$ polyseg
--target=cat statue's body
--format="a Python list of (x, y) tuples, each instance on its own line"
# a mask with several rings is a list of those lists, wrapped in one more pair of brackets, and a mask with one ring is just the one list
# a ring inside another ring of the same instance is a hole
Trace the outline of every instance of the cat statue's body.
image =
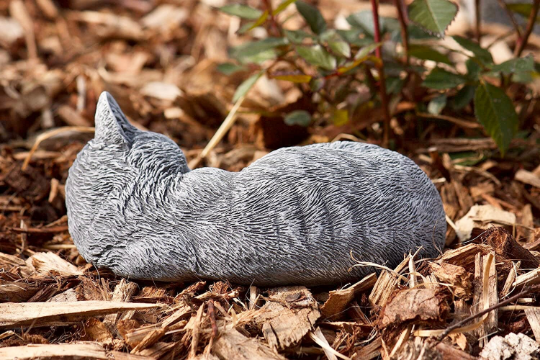
[(215, 168), (189, 169), (182, 151), (173, 141), (162, 135), (138, 130), (128, 123), (112, 96), (102, 93), (96, 113), (96, 135), (79, 154), (70, 170), (66, 188), (66, 196), (70, 233), (81, 255), (89, 262), (129, 278), (173, 281), (177, 280), (220, 279), (242, 284), (274, 285), (287, 284), (330, 284), (354, 281), (374, 269), (353, 266), (356, 260), (394, 266), (408, 253), (422, 247), (424, 256), (437, 256), (444, 245), (446, 221), (440, 196), (427, 176), (413, 161), (395, 152), (372, 145), (349, 142), (338, 142), (280, 149), (265, 156), (239, 172), (233, 173)]

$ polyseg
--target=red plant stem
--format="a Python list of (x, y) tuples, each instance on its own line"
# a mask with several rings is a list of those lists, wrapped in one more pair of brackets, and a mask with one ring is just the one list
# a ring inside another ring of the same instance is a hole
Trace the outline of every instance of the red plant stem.
[(509, 9), (505, 1), (503, 0), (498, 0), (499, 4), (505, 11), (511, 21), (516, 32), (518, 36), (518, 38), (521, 38), (521, 28), (519, 24), (517, 22), (514, 15), (513, 14)]
[[(389, 141), (390, 121), (391, 119), (389, 110), (388, 101), (386, 90), (385, 76), (382, 55), (382, 47), (380, 46), (375, 49), (377, 57), (381, 60), (378, 66), (379, 78), (379, 89), (383, 111), (384, 117), (384, 125), (383, 142), (383, 146), (387, 147)], [(374, 26), (374, 39), (376, 43), (380, 43), (381, 39), (379, 22), (378, 5), (377, 0), (370, 0), (372, 9)]]
[(475, 32), (477, 43), (480, 44), (481, 34), (481, 0), (475, 0)]
[(273, 13), (273, 9), (271, 0), (264, 0), (264, 2), (267, 12), (268, 10), (268, 15), (270, 19), (270, 27), (269, 31), (271, 35), (278, 37), (282, 37), (282, 33), (281, 28), (276, 20), (274, 15)]
[(404, 60), (407, 66), (410, 64), (409, 53), (409, 44), (407, 24), (404, 14), (403, 4), (401, 0), (394, 0), (394, 3), (397, 9), (398, 15), (398, 19), (400, 24), (401, 30), (401, 34), (404, 52)]
[(526, 30), (522, 37), (518, 41), (518, 43), (515, 49), (514, 56), (516, 57), (520, 57), (526, 45), (534, 27), (536, 20), (539, 8), (540, 8), (540, 0), (534, 0), (534, 2), (530, 13)]

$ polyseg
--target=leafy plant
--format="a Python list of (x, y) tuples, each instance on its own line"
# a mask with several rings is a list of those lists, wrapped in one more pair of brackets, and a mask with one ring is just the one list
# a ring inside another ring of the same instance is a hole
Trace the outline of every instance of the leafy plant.
[[(220, 10), (231, 15), (240, 17), (244, 23), (239, 32), (247, 34), (256, 27), (265, 27), (269, 36), (263, 39), (248, 42), (230, 50), (230, 55), (234, 62), (220, 65), (219, 69), (226, 74), (252, 69), (253, 74), (238, 87), (232, 101), (239, 101), (262, 76), (292, 83), (311, 99), (312, 108), (281, 114), (286, 124), (308, 126), (316, 120), (330, 122), (338, 126), (358, 119), (373, 108), (382, 107), (383, 118), (375, 118), (388, 124), (397, 104), (403, 100), (418, 104), (416, 111), (426, 110), (435, 117), (445, 113), (457, 118), (471, 111), (484, 129), (495, 141), (503, 156), (519, 128), (519, 118), (516, 112), (514, 100), (507, 94), (510, 84), (521, 87), (520, 93), (529, 91), (526, 84), (539, 74), (532, 56), (519, 57), (528, 39), (527, 32), (520, 34), (516, 57), (500, 64), (495, 64), (489, 49), (480, 46), (476, 40), (458, 36), (452, 37), (460, 48), (452, 49), (432, 44), (443, 36), (458, 12), (458, 6), (449, 0), (414, 0), (407, 8), (408, 17), (403, 15), (402, 0), (395, 0), (398, 10), (398, 19), (378, 17), (376, 0), (372, 0), (372, 11), (362, 11), (346, 17), (351, 29), (345, 30), (332, 29), (316, 7), (300, 0), (285, 0), (274, 9), (267, 0), (261, 10), (238, 4), (223, 6)], [(287, 29), (286, 24), (290, 15), (283, 16), (283, 11), (293, 4), (306, 25), (304, 29), (296, 30)], [(534, 22), (539, 7), (534, 5), (526, 6), (508, 5), (510, 10), (529, 17)], [(465, 54), (468, 58), (465, 64), (466, 72), (458, 71), (453, 60), (455, 53)], [(400, 45), (401, 51), (389, 51), (387, 44)], [(359, 89), (369, 89), (368, 96), (358, 96)], [(415, 79), (423, 79), (419, 90)]]

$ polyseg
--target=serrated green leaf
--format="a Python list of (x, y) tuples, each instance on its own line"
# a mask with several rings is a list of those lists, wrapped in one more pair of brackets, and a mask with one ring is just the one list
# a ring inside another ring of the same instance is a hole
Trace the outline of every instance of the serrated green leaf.
[(297, 47), (297, 51), (298, 55), (305, 59), (309, 63), (327, 70), (331, 70), (335, 69), (337, 63), (335, 58), (327, 52), (324, 48), (319, 45), (316, 45), (311, 47), (301, 46)]
[(457, 74), (438, 68), (434, 68), (427, 76), (424, 81), (422, 85), (429, 88), (441, 90), (446, 89), (454, 88), (464, 83), (468, 80), (464, 76)]
[(245, 19), (254, 20), (258, 19), (262, 14), (263, 12), (257, 9), (252, 8), (248, 6), (239, 4), (229, 4), (231, 5), (226, 5), (219, 8), (219, 10), (225, 13), (243, 18)]
[(477, 88), (475, 94), (474, 102), (475, 108), (475, 115), (478, 120), (483, 126), (486, 131), (494, 140), (503, 156), (508, 148), (512, 139), (517, 132), (518, 128), (519, 120), (512, 101), (502, 89), (485, 82), (481, 82)]
[(246, 67), (231, 63), (223, 63), (221, 64), (220, 64), (216, 67), (218, 71), (226, 75), (230, 75), (234, 73), (246, 69), (244, 68)]
[[(410, 39), (413, 40), (424, 40), (433, 39), (437, 38), (437, 36), (430, 33), (421, 27), (415, 24), (410, 23), (408, 26), (408, 34)], [(401, 35), (399, 34), (397, 38), (398, 41), (401, 41)]]
[(308, 83), (311, 81), (312, 77), (313, 76), (301, 74), (288, 74), (286, 75), (276, 75), (272, 76), (273, 79), (280, 80), (289, 81), (295, 83)]
[(445, 107), (447, 103), (447, 96), (445, 95), (440, 95), (430, 101), (427, 107), (428, 112), (433, 115), (439, 115), (441, 112)]
[(459, 36), (453, 36), (453, 39), (462, 47), (467, 50), (471, 51), (475, 56), (477, 58), (483, 63), (487, 65), (493, 63), (493, 59), (491, 54), (488, 50), (481, 47), (475, 42), (467, 38)]
[(444, 63), (449, 65), (453, 65), (447, 56), (434, 49), (433, 47), (424, 45), (410, 45), (409, 51), (409, 55), (418, 59), (434, 61), (440, 63)]
[(297, 1), (298, 0), (286, 0), (282, 2), (281, 2), (272, 13), (273, 15), (277, 15), (283, 11), (291, 4)]
[(455, 110), (460, 110), (464, 108), (466, 106), (473, 100), (475, 93), (476, 87), (471, 85), (467, 85), (460, 89), (452, 100), (452, 108)]
[(259, 72), (251, 76), (239, 85), (239, 86), (236, 90), (233, 96), (232, 102), (235, 103), (242, 97), (247, 94), (248, 91), (254, 86), (257, 81), (263, 74), (263, 72)]
[(336, 55), (348, 58), (351, 56), (351, 51), (350, 47), (345, 41), (339, 40), (330, 40), (332, 41), (328, 41), (328, 45), (330, 48)]
[(443, 37), (447, 28), (454, 19), (457, 13), (458, 9), (457, 5), (447, 0), (414, 0), (408, 7), (408, 15), (410, 20), (423, 28), (427, 31), (439, 37)]
[(494, 73), (500, 72), (507, 75), (519, 72), (530, 72), (535, 70), (534, 65), (534, 60), (531, 54), (527, 56), (521, 58), (513, 59), (509, 60), (497, 65), (495, 65), (491, 68), (491, 72)]
[(347, 109), (339, 109), (335, 110), (332, 116), (333, 124), (336, 126), (341, 126), (346, 124), (349, 120), (349, 115)]
[(303, 40), (308, 39), (306, 38), (313, 39), (316, 37), (304, 31), (300, 30), (293, 30), (295, 31), (289, 30), (285, 30), (284, 33), (288, 40), (292, 43), (297, 43), (299, 44), (303, 42)]
[(295, 4), (297, 9), (301, 15), (305, 20), (314, 34), (320, 35), (324, 31), (325, 31), (327, 26), (325, 21), (321, 14), (317, 8), (302, 1), (297, 1)]
[(309, 112), (302, 110), (297, 110), (290, 113), (285, 116), (284, 121), (287, 125), (297, 125), (305, 127), (309, 126), (311, 122), (311, 116)]

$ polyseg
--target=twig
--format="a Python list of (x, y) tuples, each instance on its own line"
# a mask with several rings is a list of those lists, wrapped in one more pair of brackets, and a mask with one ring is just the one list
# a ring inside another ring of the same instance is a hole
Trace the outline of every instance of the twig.
[(475, 122), (471, 122), (453, 117), (445, 115), (438, 115), (426, 113), (417, 113), (416, 115), (419, 117), (426, 118), (430, 118), (448, 121), (453, 123), (464, 128), (474, 129), (483, 127), (480, 124)]
[(484, 315), (492, 311), (511, 303), (528, 294), (536, 290), (540, 290), (540, 285), (535, 285), (521, 291), (521, 292), (501, 302), (483, 310), (462, 320), (447, 328), (437, 339), (435, 346), (439, 343), (454, 330), (455, 330), (461, 327), (466, 323)]
[[(384, 67), (382, 56), (382, 51), (380, 46), (375, 49), (376, 55), (381, 61), (378, 66), (379, 78), (379, 89), (382, 105), (384, 117), (384, 123), (383, 146), (388, 147), (390, 126), (390, 122), (391, 120), (387, 95), (386, 90), (385, 76)], [(370, 0), (371, 2), (374, 26), (374, 39), (376, 43), (380, 43), (381, 39), (379, 22), (378, 5), (378, 0)]]
[(218, 334), (218, 330), (216, 322), (216, 318), (215, 314), (214, 303), (212, 299), (210, 299), (207, 304), (208, 310), (208, 314), (211, 322), (212, 334), (212, 338), (216, 338)]
[(270, 19), (270, 33), (274, 36), (278, 37), (282, 36), (282, 32), (278, 22), (277, 22), (273, 13), (273, 9), (271, 0), (264, 0), (265, 8), (266, 6), (266, 11), (268, 11), (268, 15)]
[(37, 149), (42, 141), (54, 136), (63, 132), (73, 131), (80, 132), (95, 132), (95, 127), (71, 126), (62, 127), (51, 130), (41, 134), (37, 137), (35, 142), (28, 154), (22, 166), (22, 170), (25, 171), (29, 164), (34, 153)]
[(193, 169), (199, 164), (201, 160), (205, 158), (212, 149), (219, 143), (226, 133), (233, 125), (236, 119), (236, 115), (239, 108), (245, 99), (245, 94), (237, 101), (221, 125), (207, 145), (199, 155), (189, 163), (189, 168)]
[(508, 7), (505, 1), (503, 0), (498, 0), (499, 4), (504, 10), (510, 19), (515, 30), (518, 36), (518, 38), (521, 38), (521, 31), (522, 31), (521, 27), (517, 22), (514, 15), (513, 14)]
[(540, 0), (534, 0), (534, 2), (529, 17), (527, 26), (525, 32), (522, 37), (518, 40), (518, 44), (515, 49), (514, 56), (516, 57), (520, 57), (523, 51), (526, 46), (535, 24), (537, 15), (540, 7)]
[(394, 0), (395, 5), (397, 9), (398, 15), (398, 19), (400, 24), (401, 30), (401, 36), (403, 45), (404, 53), (404, 59), (407, 66), (409, 66), (410, 62), (409, 53), (409, 43), (407, 25), (404, 14), (403, 8), (403, 4), (401, 0)]
[(475, 32), (477, 43), (480, 44), (481, 36), (481, 0), (475, 0)]

